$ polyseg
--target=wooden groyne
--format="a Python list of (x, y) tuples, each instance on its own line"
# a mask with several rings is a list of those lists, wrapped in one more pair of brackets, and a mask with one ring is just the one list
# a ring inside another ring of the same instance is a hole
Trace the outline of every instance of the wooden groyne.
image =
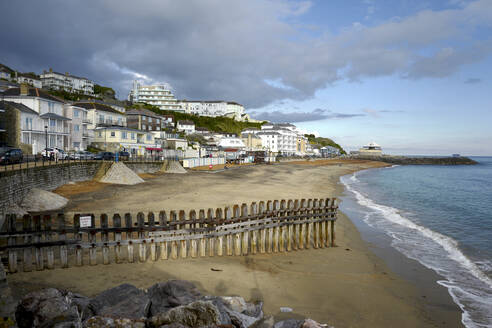
[(98, 217), (92, 214), (75, 214), (71, 223), (62, 213), (55, 216), (47, 215), (25, 216), (19, 221), (15, 215), (7, 215), (7, 231), (0, 233), (0, 253), (10, 272), (52, 269), (56, 267), (66, 268), (73, 266), (93, 265), (115, 263), (129, 263), (196, 257), (274, 253), (313, 248), (321, 248), (335, 246), (335, 225), (338, 207), (336, 198), (312, 199), (262, 201), (222, 208), (185, 211), (162, 211), (158, 213), (113, 214), (112, 219), (106, 214), (102, 214)]
[(394, 156), (390, 155), (374, 156), (366, 156), (357, 155), (350, 157), (353, 159), (361, 159), (366, 160), (379, 161), (399, 165), (471, 165), (478, 164), (477, 162), (467, 157), (428, 157), (406, 156)]

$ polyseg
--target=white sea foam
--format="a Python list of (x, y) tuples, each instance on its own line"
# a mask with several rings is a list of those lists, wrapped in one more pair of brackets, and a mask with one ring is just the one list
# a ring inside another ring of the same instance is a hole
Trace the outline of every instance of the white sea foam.
[(475, 263), (471, 260), (459, 249), (458, 244), (454, 239), (417, 224), (410, 220), (396, 208), (376, 203), (353, 187), (360, 182), (357, 178), (357, 173), (347, 177), (342, 177), (342, 182), (355, 197), (359, 204), (369, 209), (364, 216), (364, 221), (373, 227), (381, 229), (392, 238), (392, 245), (408, 257), (416, 260), (425, 266), (436, 271), (448, 280), (437, 282), (447, 288), (453, 299), (463, 311), (462, 322), (467, 327), (492, 327), (492, 314), (490, 310), (492, 306), (492, 280), (480, 268), (487, 267), (486, 263)]

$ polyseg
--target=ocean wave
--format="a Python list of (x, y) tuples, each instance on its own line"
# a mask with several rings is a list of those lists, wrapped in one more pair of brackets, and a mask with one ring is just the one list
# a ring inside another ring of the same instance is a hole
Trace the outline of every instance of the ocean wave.
[(482, 270), (489, 267), (490, 263), (475, 263), (464, 254), (460, 249), (457, 241), (447, 236), (415, 223), (406, 217), (412, 217), (395, 208), (377, 203), (353, 187), (360, 183), (359, 179), (354, 175), (342, 177), (342, 182), (355, 197), (357, 203), (370, 210), (363, 216), (365, 222), (371, 226), (381, 229), (392, 238), (392, 246), (397, 249), (408, 257), (418, 261), (425, 266), (435, 271), (448, 280), (437, 282), (447, 288), (455, 303), (459, 305), (463, 312), (462, 321), (466, 327), (492, 327), (492, 315), (490, 311), (492, 304), (492, 279), (483, 272), (489, 270)]

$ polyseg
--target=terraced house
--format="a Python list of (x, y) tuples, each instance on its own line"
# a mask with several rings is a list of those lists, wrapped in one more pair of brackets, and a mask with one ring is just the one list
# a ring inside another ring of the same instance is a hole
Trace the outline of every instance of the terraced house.
[[(12, 125), (16, 127), (15, 131), (9, 131), (15, 136), (19, 136), (19, 143), (26, 145), (30, 145), (30, 151), (34, 154), (40, 153), (46, 146), (51, 147), (55, 147), (66, 150), (70, 150), (70, 119), (64, 116), (64, 101), (52, 96), (37, 88), (33, 88), (24, 84), (17, 88), (11, 88), (6, 90), (3, 94), (4, 100), (11, 105), (6, 108), (15, 112), (11, 115), (10, 122), (6, 125)], [(22, 106), (15, 104), (21, 104)]]
[(106, 151), (116, 152), (117, 151), (128, 151), (134, 156), (144, 156), (148, 151), (148, 149), (154, 149), (160, 147), (160, 145), (156, 145), (152, 132), (139, 130), (126, 127), (112, 126), (110, 127), (99, 127), (94, 130), (93, 146)]
[(104, 104), (97, 102), (78, 102), (71, 104), (74, 106), (83, 108), (87, 110), (88, 129), (94, 129), (97, 127), (118, 126), (122, 127), (126, 127), (127, 123), (125, 114), (115, 109), (111, 105)]

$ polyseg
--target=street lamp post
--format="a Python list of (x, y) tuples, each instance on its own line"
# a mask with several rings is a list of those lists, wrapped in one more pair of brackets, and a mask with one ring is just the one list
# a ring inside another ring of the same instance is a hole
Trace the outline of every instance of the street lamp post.
[(44, 155), (43, 160), (47, 157), (48, 153), (47, 149), (48, 147), (48, 135), (47, 131), (48, 127), (47, 125), (44, 126), (45, 132), (45, 157)]

